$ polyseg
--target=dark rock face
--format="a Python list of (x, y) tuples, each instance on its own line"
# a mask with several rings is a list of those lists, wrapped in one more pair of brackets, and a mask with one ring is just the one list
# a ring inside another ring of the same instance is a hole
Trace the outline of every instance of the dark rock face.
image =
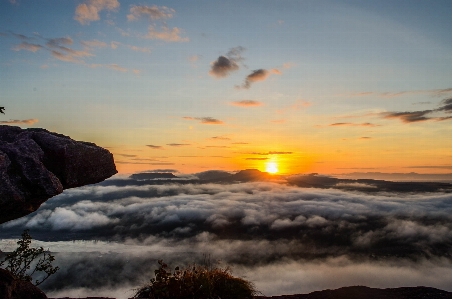
[(38, 288), (28, 281), (24, 281), (16, 279), (9, 271), (0, 268), (0, 299), (47, 299), (47, 296)]
[(26, 215), (34, 211), (49, 198), (61, 193), (64, 189), (76, 187), (100, 182), (117, 173), (112, 154), (107, 150), (97, 146), (92, 143), (75, 141), (67, 136), (50, 132), (44, 129), (23, 129), (12, 126), (0, 126), (0, 224)]

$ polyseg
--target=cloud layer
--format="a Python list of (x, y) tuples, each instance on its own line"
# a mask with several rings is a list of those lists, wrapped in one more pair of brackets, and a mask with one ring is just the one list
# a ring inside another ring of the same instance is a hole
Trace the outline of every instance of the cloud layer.
[[(450, 289), (452, 273), (452, 195), (448, 193), (380, 193), (370, 186), (359, 186), (361, 190), (371, 189), (372, 193), (327, 189), (301, 188), (282, 184), (263, 182), (232, 184), (175, 184), (133, 180), (116, 177), (99, 184), (70, 190), (49, 200), (36, 212), (20, 219), (3, 224), (0, 231), (0, 239), (19, 235), (24, 228), (29, 228), (35, 239), (46, 240), (45, 245), (58, 253), (57, 260), (62, 270), (42, 286), (55, 294), (79, 290), (77, 294), (89, 294), (90, 287), (99, 290), (130, 289), (148, 280), (156, 266), (155, 260), (163, 258), (174, 266), (201, 261), (203, 252), (234, 267), (236, 275), (245, 275), (267, 294), (306, 292), (331, 287), (361, 284), (382, 287), (419, 284), (429, 277), (429, 285)], [(283, 273), (285, 283), (274, 279), (273, 272)], [(94, 242), (60, 242), (72, 240), (102, 240)], [(97, 280), (91, 273), (102, 273)], [(426, 272), (439, 274), (435, 279)], [(125, 294), (115, 295), (119, 298), (128, 298)], [(338, 281), (333, 275), (343, 277)]]

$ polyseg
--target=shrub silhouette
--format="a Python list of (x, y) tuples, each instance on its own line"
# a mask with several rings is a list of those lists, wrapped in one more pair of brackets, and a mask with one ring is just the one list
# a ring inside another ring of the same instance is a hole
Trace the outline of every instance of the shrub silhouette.
[[(32, 238), (27, 229), (22, 234), (22, 238), (17, 242), (18, 246), (14, 251), (8, 254), (4, 260), (0, 262), (0, 268), (6, 263), (8, 264), (5, 269), (11, 272), (17, 279), (28, 281), (32, 281), (32, 276), (37, 272), (44, 272), (45, 276), (40, 280), (36, 280), (34, 284), (39, 285), (47, 279), (51, 275), (55, 273), (59, 270), (59, 267), (54, 267), (51, 265), (54, 260), (54, 256), (51, 255), (49, 251), (45, 251), (43, 247), (37, 248), (30, 248)], [(33, 270), (30, 273), (31, 266), (34, 266)]]
[(155, 278), (151, 279), (149, 284), (138, 289), (133, 298), (170, 299), (168, 298), (179, 299), (191, 298), (202, 299), (251, 299), (258, 293), (251, 282), (232, 276), (231, 272), (229, 268), (224, 269), (216, 267), (193, 265), (182, 270), (177, 266), (172, 273), (168, 268), (168, 265), (159, 259), (159, 268), (155, 270)]

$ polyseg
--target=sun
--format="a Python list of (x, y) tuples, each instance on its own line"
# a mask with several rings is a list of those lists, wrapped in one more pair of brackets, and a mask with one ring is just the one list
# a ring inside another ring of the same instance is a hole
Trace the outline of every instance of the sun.
[(276, 162), (270, 162), (266, 163), (266, 172), (273, 174), (277, 173), (278, 171), (278, 166)]

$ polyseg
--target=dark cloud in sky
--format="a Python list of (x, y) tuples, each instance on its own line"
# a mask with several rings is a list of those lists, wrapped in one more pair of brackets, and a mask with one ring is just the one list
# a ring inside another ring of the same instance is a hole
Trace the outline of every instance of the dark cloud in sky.
[[(417, 275), (426, 281), (426, 273), (444, 273), (431, 281), (434, 285), (451, 288), (452, 267), (452, 193), (434, 192), (379, 192), (378, 181), (339, 182), (333, 178), (312, 176), (292, 177), (293, 186), (269, 182), (229, 183), (184, 183), (168, 182), (160, 184), (116, 177), (98, 184), (68, 190), (49, 200), (37, 211), (28, 216), (0, 225), (0, 238), (18, 237), (24, 228), (29, 228), (34, 239), (56, 242), (44, 245), (57, 253), (57, 262), (61, 269), (43, 285), (43, 289), (61, 292), (79, 288), (95, 289), (132, 288), (151, 278), (156, 265), (155, 260), (163, 258), (174, 266), (201, 261), (203, 253), (211, 254), (212, 258), (234, 266), (234, 273), (244, 273), (267, 291), (281, 292), (288, 287), (274, 284), (274, 273), (291, 273), (286, 280), (295, 282), (292, 290), (300, 292), (294, 285), (301, 280), (300, 271), (309, 271), (327, 286), (337, 280), (324, 281), (331, 271), (352, 283), (362, 282), (360, 275), (368, 279), (364, 284), (375, 283), (381, 279), (395, 278), (394, 269), (403, 269), (408, 273), (419, 270), (415, 276), (396, 274), (410, 283), (416, 282)], [(198, 178), (229, 178), (230, 173), (218, 170), (196, 174)], [(338, 185), (336, 189), (301, 188), (296, 185), (305, 182), (322, 184), (328, 186)], [(267, 281), (272, 281), (271, 287), (265, 287)]]
[(243, 85), (242, 84), (242, 88), (246, 88), (246, 89), (250, 88), (252, 83), (259, 81), (265, 81), (269, 75), (270, 74), (267, 70), (263, 69), (257, 69), (259, 70), (254, 70), (252, 73), (247, 76)]
[(439, 116), (435, 117), (429, 116), (433, 113), (438, 112), (452, 113), (452, 98), (448, 98), (441, 101), (442, 106), (436, 109), (408, 112), (389, 112), (383, 113), (383, 117), (391, 119), (392, 118), (399, 118), (402, 122), (407, 123), (426, 121), (430, 120), (441, 121), (452, 119), (452, 116)]
[(224, 141), (228, 140), (231, 140), (231, 138), (224, 136), (214, 136), (209, 139), (216, 140), (226, 140)]
[(190, 120), (197, 120), (201, 122), (203, 124), (216, 124), (214, 125), (220, 124), (224, 124), (224, 122), (220, 120), (210, 117), (191, 117), (185, 116), (187, 117), (183, 117), (183, 119)]
[(190, 144), (175, 143), (171, 143), (166, 145), (173, 147), (174, 147), (189, 146)]
[(240, 68), (239, 64), (243, 59), (241, 53), (246, 49), (240, 46), (231, 49), (225, 56), (219, 56), (217, 60), (213, 61), (211, 64), (211, 69), (209, 72), (210, 75), (219, 78), (223, 78), (228, 76), (232, 72), (236, 71)]
[(429, 114), (433, 112), (433, 110), (422, 110), (424, 111), (404, 112), (389, 112), (384, 114), (384, 117), (389, 119), (393, 118), (397, 118), (401, 120), (402, 122), (407, 123), (418, 122), (430, 120), (431, 118), (427, 116)]
[(236, 86), (236, 88), (243, 88), (247, 89), (251, 87), (251, 84), (257, 82), (261, 81), (265, 81), (271, 74), (276, 74), (281, 75), (281, 73), (279, 70), (275, 69), (269, 70), (271, 71), (264, 69), (258, 69), (253, 71), (246, 77), (245, 81), (242, 86)]
[(163, 147), (162, 146), (152, 145), (146, 145), (146, 146), (151, 148), (154, 149), (162, 149)]
[(447, 113), (451, 113), (452, 111), (452, 98), (448, 98), (450, 99), (444, 99), (442, 102), (442, 103), (444, 105), (437, 110), (444, 111)]

